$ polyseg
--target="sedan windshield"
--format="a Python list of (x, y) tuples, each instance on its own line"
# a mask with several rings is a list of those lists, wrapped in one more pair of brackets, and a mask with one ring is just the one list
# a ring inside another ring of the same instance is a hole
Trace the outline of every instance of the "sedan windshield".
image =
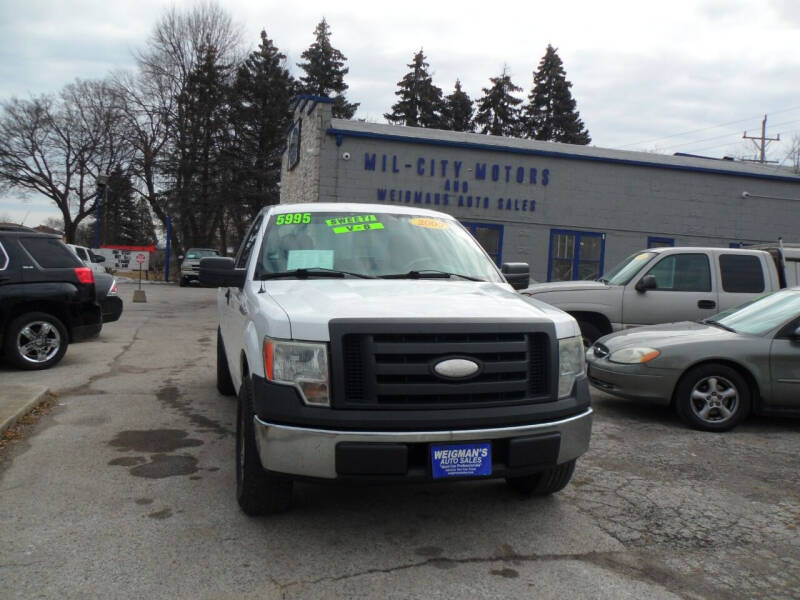
[(620, 263), (610, 271), (604, 279), (610, 285), (626, 285), (641, 269), (646, 264), (655, 256), (655, 253), (649, 252), (642, 252), (630, 256)]
[(709, 322), (717, 323), (738, 333), (761, 335), (779, 326), (800, 315), (800, 292), (793, 290), (781, 290), (712, 317)]
[(503, 280), (493, 263), (466, 230), (455, 221), (426, 215), (343, 212), (302, 212), (272, 215), (268, 225), (255, 272), (256, 277), (272, 278), (271, 274), (311, 276), (336, 270), (346, 275), (366, 277), (452, 278), (499, 282)]

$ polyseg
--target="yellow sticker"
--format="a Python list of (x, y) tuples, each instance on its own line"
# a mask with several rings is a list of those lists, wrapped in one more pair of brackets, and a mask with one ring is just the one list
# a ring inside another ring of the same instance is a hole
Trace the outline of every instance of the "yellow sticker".
[(447, 222), (435, 219), (418, 217), (418, 218), (409, 219), (409, 223), (415, 226), (427, 228), (432, 229), (448, 229), (450, 225)]

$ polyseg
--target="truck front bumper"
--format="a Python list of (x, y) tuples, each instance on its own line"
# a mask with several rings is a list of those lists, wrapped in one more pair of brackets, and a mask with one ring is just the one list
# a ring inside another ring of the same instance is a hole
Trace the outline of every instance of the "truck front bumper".
[(429, 450), (431, 444), (472, 442), (492, 442), (492, 477), (522, 476), (575, 459), (588, 450), (592, 423), (592, 410), (588, 408), (579, 414), (553, 421), (507, 427), (459, 430), (417, 431), (341, 431), (272, 424), (255, 417), (255, 437), (262, 465), (268, 471), (300, 477), (323, 479), (429, 481), (431, 477)]

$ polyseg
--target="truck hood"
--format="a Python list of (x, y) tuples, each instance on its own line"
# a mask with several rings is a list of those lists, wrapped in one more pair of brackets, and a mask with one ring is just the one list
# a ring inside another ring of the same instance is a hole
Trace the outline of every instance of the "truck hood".
[[(524, 320), (542, 320), (554, 322), (558, 338), (580, 335), (577, 325), (573, 318), (560, 310), (546, 304), (519, 295), (508, 286), (489, 283), (447, 280), (399, 280), (311, 279), (270, 281), (265, 284), (266, 292), (286, 313), (290, 321), (292, 339), (329, 341), (328, 321), (335, 318), (372, 319), (469, 320), (473, 319), (505, 321)], [(259, 282), (251, 282), (255, 292), (259, 287)]]
[(533, 295), (541, 293), (571, 291), (585, 291), (589, 290), (596, 291), (607, 291), (613, 288), (605, 283), (597, 281), (563, 281), (561, 282), (539, 283), (532, 285), (520, 292), (525, 295)]

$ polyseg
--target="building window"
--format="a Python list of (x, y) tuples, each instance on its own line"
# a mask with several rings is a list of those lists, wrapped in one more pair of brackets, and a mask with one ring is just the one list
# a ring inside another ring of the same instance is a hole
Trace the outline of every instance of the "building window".
[(648, 239), (648, 248), (667, 247), (675, 247), (675, 242), (674, 238), (659, 237), (651, 236)]
[(548, 281), (587, 280), (599, 279), (603, 272), (603, 266), (605, 239), (604, 233), (563, 230), (551, 230), (548, 270)]
[(503, 234), (504, 226), (502, 225), (468, 222), (462, 222), (462, 225), (467, 229), (486, 251), (495, 263), (499, 266), (501, 265), (502, 257)]

